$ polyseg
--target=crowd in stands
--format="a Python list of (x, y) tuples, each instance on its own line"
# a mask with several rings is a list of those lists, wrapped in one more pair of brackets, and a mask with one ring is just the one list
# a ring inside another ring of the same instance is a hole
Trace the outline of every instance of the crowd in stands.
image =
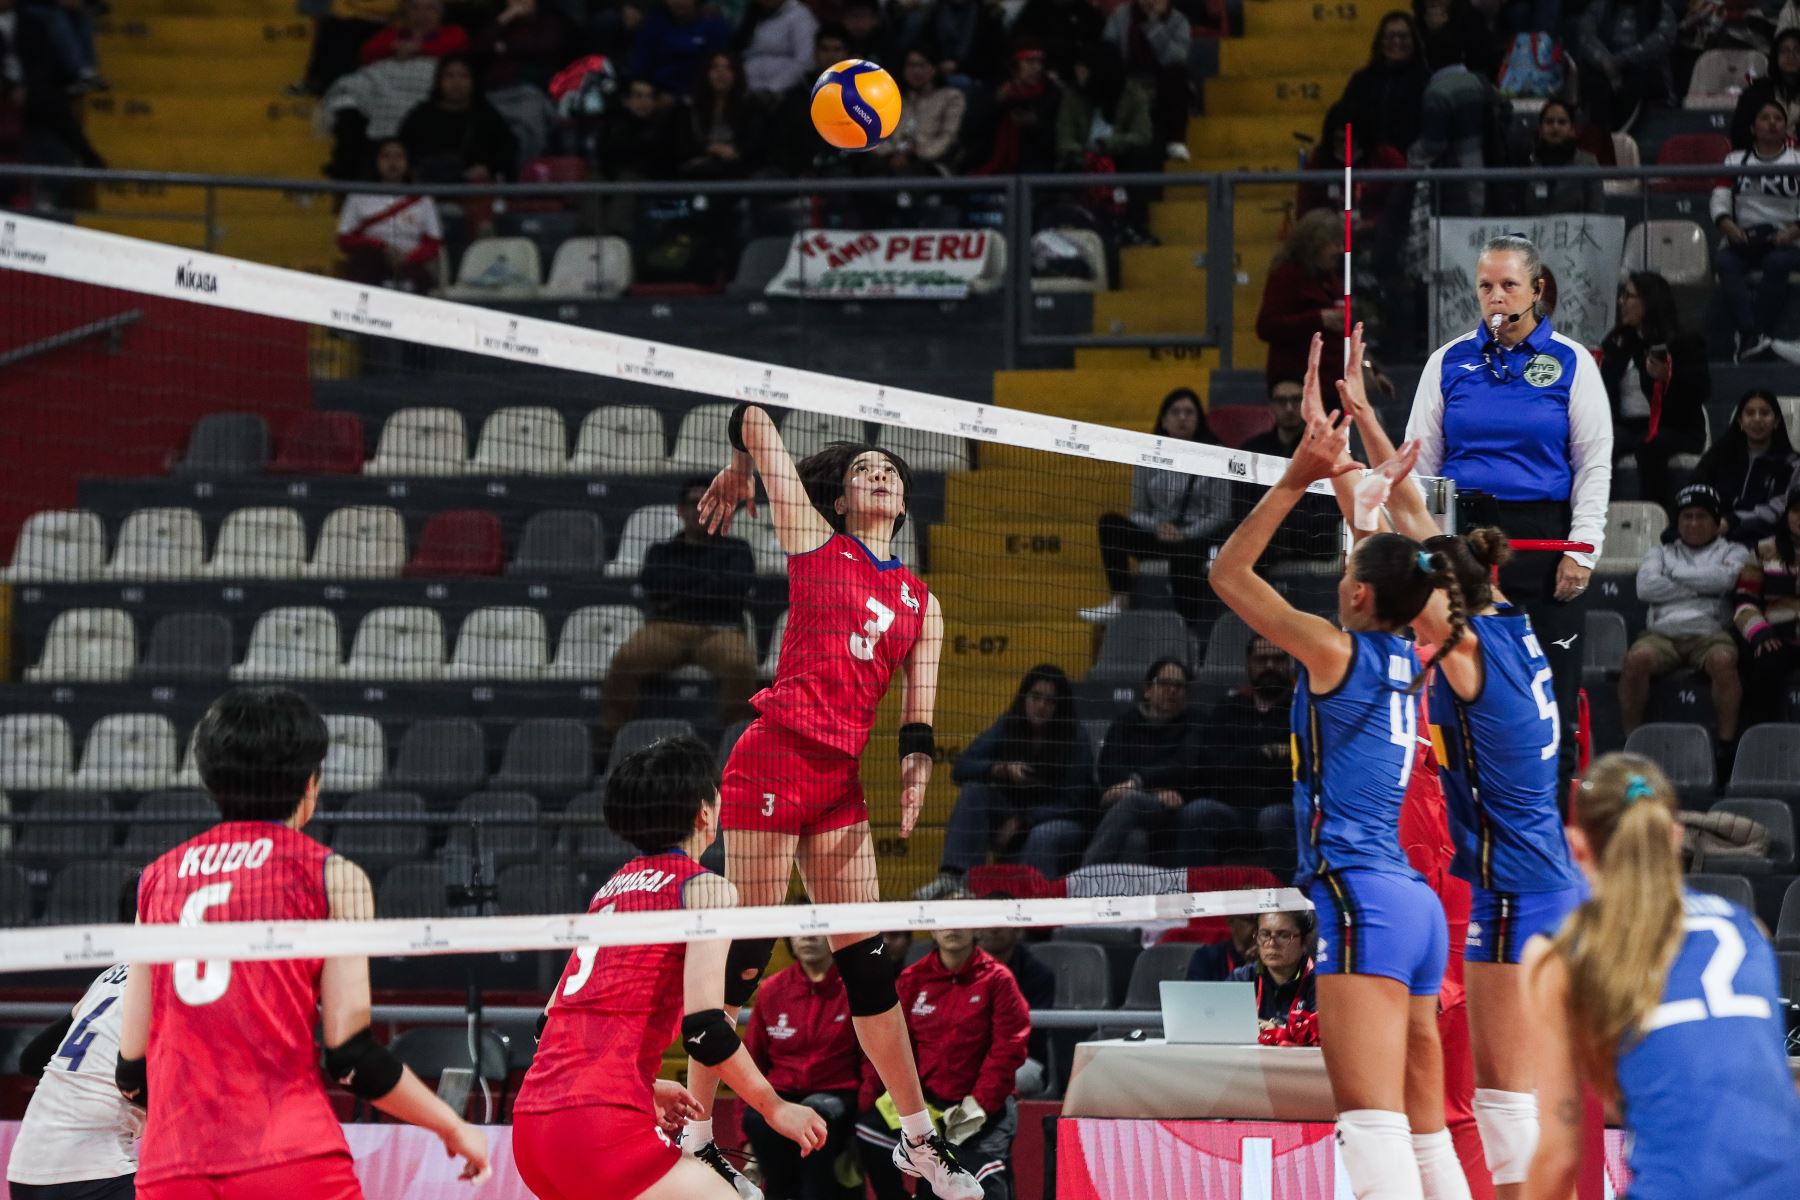
[(101, 168), (107, 164), (83, 133), (78, 113), (78, 97), (109, 88), (108, 82), (99, 72), (93, 36), (94, 0), (0, 0), (0, 156), (13, 151), (22, 161)]

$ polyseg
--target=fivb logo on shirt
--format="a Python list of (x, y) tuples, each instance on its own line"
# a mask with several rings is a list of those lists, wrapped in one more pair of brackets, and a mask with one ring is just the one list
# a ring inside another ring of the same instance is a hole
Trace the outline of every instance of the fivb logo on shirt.
[(1559, 381), (1563, 373), (1563, 368), (1559, 360), (1550, 354), (1540, 353), (1532, 358), (1524, 370), (1523, 375), (1524, 380), (1536, 388), (1548, 387)]
[(900, 598), (902, 603), (916, 613), (920, 608), (919, 602), (911, 592), (908, 583), (902, 581), (900, 591)]

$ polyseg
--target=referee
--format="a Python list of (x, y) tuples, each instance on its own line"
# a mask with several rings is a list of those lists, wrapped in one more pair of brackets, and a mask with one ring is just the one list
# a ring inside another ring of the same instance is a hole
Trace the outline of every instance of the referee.
[(1501, 570), (1500, 585), (1509, 600), (1526, 608), (1552, 670), (1562, 728), (1559, 753), (1560, 775), (1565, 783), (1573, 771), (1586, 590), (1605, 535), (1610, 488), (1613, 436), (1609, 403), (1595, 359), (1582, 345), (1558, 333), (1540, 311), (1545, 275), (1537, 247), (1523, 236), (1501, 236), (1488, 241), (1478, 258), (1475, 278), (1482, 324), (1438, 349), (1428, 361), (1418, 386), (1405, 437), (1420, 442), (1419, 474), (1447, 476), (1457, 484), (1463, 526), (1497, 524), (1512, 539), (1553, 539), (1592, 544), (1590, 553), (1521, 552)]

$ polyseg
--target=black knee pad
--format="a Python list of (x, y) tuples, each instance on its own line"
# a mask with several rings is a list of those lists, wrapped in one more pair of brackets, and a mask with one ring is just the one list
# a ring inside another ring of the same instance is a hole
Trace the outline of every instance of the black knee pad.
[(861, 941), (834, 951), (833, 955), (845, 987), (849, 1010), (854, 1018), (877, 1015), (897, 1006), (899, 1001), (895, 985), (900, 964), (893, 962), (885, 944), (880, 937), (873, 935)]
[(775, 939), (739, 939), (733, 941), (728, 952), (724, 988), (724, 1003), (739, 1009), (749, 1002), (754, 994), (771, 958), (775, 944)]

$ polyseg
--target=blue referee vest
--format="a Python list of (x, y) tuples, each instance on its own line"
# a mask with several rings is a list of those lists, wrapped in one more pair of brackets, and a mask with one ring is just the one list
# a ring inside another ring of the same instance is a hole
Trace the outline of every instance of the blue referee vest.
[(1543, 318), (1531, 334), (1510, 349), (1500, 344), (1485, 325), (1445, 347), (1438, 381), (1443, 400), (1443, 430), (1446, 453), (1440, 470), (1463, 490), (1476, 489), (1507, 502), (1569, 501), (1574, 473), (1569, 452), (1569, 406), (1580, 348), (1555, 338), (1551, 322)]

